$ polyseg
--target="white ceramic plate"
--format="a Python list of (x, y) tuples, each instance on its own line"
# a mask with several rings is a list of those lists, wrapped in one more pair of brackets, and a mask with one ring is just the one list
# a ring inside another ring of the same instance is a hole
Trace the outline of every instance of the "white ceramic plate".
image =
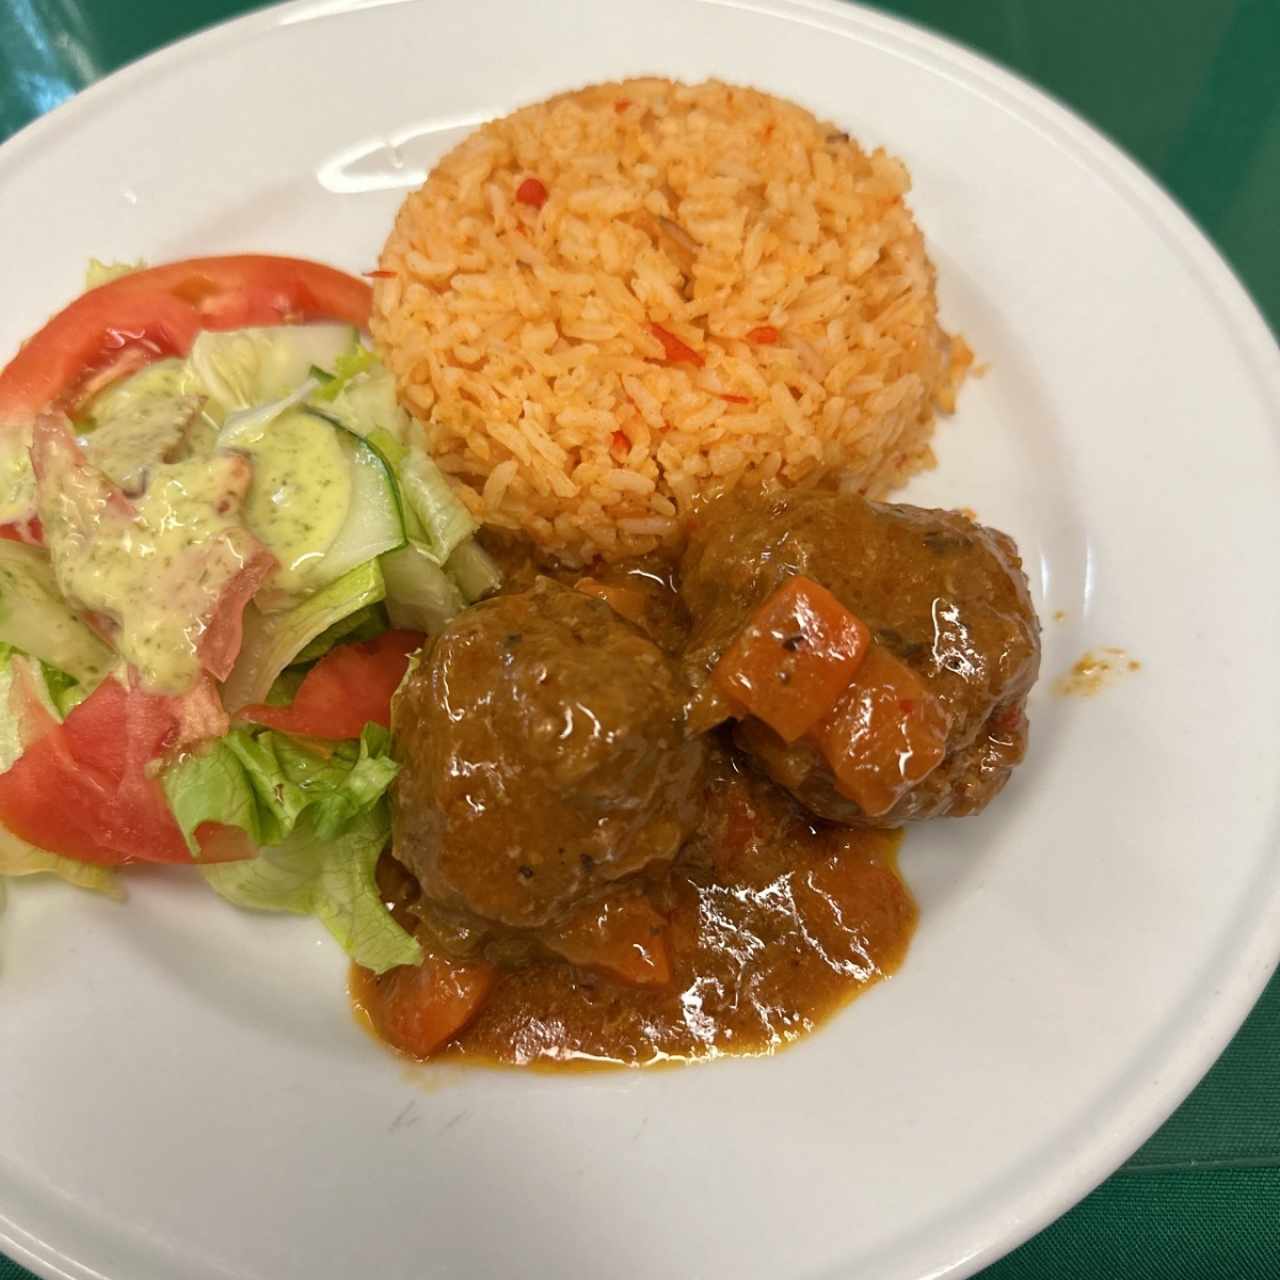
[[(1280, 363), (1265, 326), (1214, 252), (1164, 195), (1100, 137), (1026, 85), (936, 38), (854, 7), (775, 0), (337, 3), (268, 10), (163, 52), (89, 90), (0, 149), (2, 350), (78, 289), (84, 262), (265, 248), (370, 268), (403, 189), (473, 122), (578, 83), (641, 72), (732, 78), (796, 98), (910, 162), (915, 206), (940, 272), (944, 313), (992, 366), (939, 435), (941, 466), (911, 496), (970, 507), (1020, 540), (1045, 622), (1045, 677), (1033, 700), (1034, 751), (987, 816), (910, 833), (903, 865), (923, 907), (919, 934), (904, 970), (804, 1044), (777, 1058), (650, 1073), (563, 1077), (403, 1067), (368, 1041), (347, 1015), (342, 958), (315, 926), (239, 914), (173, 873), (140, 873), (125, 910), (54, 885), (17, 885), (0, 942), (0, 1246), (46, 1276), (127, 1280), (468, 1276), (963, 1276), (1027, 1236), (1096, 1184), (1150, 1133), (1209, 1065), (1262, 988), (1280, 948), (1278, 604)], [(1124, 646), (1143, 667), (1089, 702), (1054, 698), (1051, 681), (1087, 647)]]

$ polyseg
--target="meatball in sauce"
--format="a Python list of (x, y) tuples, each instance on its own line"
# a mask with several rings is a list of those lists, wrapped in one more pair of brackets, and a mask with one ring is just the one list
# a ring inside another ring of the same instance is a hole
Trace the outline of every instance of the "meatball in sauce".
[(800, 575), (819, 583), (867, 625), (872, 640), (914, 673), (938, 701), (947, 722), (945, 752), (939, 764), (883, 813), (869, 814), (841, 792), (819, 750), (811, 741), (786, 742), (755, 717), (743, 718), (734, 735), (737, 744), (816, 815), (836, 822), (896, 826), (906, 821), (977, 813), (1000, 791), (1027, 748), (1025, 701), (1040, 669), (1039, 626), (1016, 548), (1005, 534), (979, 526), (957, 513), (870, 502), (856, 495), (817, 491), (733, 494), (708, 507), (694, 530), (680, 567), (681, 593), (695, 624), (685, 659), (693, 680), (703, 681), (758, 607), (790, 577)]
[(460, 615), (427, 649), (397, 696), (392, 725), (404, 769), (393, 793), (394, 855), (417, 876), (426, 898), (501, 925), (527, 927), (548, 925), (601, 887), (655, 864), (669, 863), (697, 827), (707, 744), (684, 734), (684, 706), (689, 694), (677, 665), (634, 626), (621, 619), (601, 600), (541, 577), (530, 590), (484, 602)]
[(463, 612), (426, 646), (396, 697), (392, 721), (401, 772), (393, 791), (393, 844), (378, 870), (385, 898), (425, 947), (424, 966), (355, 976), (354, 995), (381, 1036), (406, 1053), (527, 1066), (639, 1064), (772, 1051), (792, 1041), (902, 962), (917, 910), (895, 867), (902, 822), (978, 812), (996, 796), (1027, 749), (1026, 697), (1039, 669), (1039, 628), (1013, 541), (953, 513), (874, 503), (834, 492), (730, 494), (702, 510), (682, 555), (569, 572), (502, 536), (489, 539), (507, 571), (504, 592)]

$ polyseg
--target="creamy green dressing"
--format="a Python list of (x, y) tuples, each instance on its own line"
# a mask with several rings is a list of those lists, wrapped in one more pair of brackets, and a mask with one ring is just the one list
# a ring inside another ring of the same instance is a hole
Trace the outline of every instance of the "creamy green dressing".
[(118, 416), (111, 418), (86, 438), (85, 453), (90, 463), (101, 470), (127, 493), (136, 493), (145, 488), (150, 470), (159, 463), (174, 461), (187, 450), (188, 431), (201, 412), (201, 403), (197, 396), (185, 396), (172, 400), (144, 400)]
[(177, 693), (189, 688), (199, 674), (198, 646), (216, 602), (253, 554), (252, 540), (238, 518), (238, 508), (249, 479), (248, 461), (233, 454), (154, 466), (146, 492), (134, 501), (132, 513), (113, 500), (110, 489), (94, 469), (78, 465), (70, 454), (60, 451), (50, 462), (47, 483), (41, 486), (39, 510), (55, 573), (64, 596), (74, 607), (103, 615), (110, 622), (115, 649), (139, 670), (144, 684), (158, 691)]
[(20, 426), (0, 424), (0, 524), (27, 521), (35, 511), (36, 486), (29, 455), (32, 439), (32, 428), (30, 424)]
[(243, 512), (246, 524), (280, 563), (269, 584), (276, 591), (290, 595), (301, 594), (309, 585), (309, 573), (323, 558), (345, 523), (352, 501), (351, 465), (332, 426), (303, 411), (291, 411), (274, 420), (255, 441), (242, 446), (253, 462), (253, 478)]
[[(0, 524), (40, 515), (58, 589), (72, 609), (98, 615), (118, 654), (136, 667), (148, 688), (181, 693), (198, 677), (200, 639), (228, 585), (262, 544), (279, 562), (260, 599), (295, 600), (325, 581), (314, 572), (345, 530), (356, 498), (355, 468), (346, 439), (333, 425), (302, 410), (287, 410), (269, 421), (255, 437), (218, 448), (218, 435), (229, 411), (270, 401), (299, 383), (318, 360), (325, 368), (355, 340), (355, 331), (339, 326), (305, 326), (294, 332), (270, 330), (201, 335), (189, 360), (162, 360), (100, 393), (75, 421), (85, 466), (70, 448), (56, 451), (38, 488), (30, 464), (31, 427), (0, 430)], [(343, 390), (344, 407), (356, 419), (402, 437), (402, 417), (389, 376)]]

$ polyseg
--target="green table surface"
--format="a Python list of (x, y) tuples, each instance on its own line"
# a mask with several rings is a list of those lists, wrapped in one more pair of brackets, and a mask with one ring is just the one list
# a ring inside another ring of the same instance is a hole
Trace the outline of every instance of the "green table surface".
[[(1042, 86), (1109, 135), (1159, 179), (1218, 245), (1273, 326), (1280, 332), (1280, 0), (1083, 0), (887, 0), (880, 7), (957, 39)], [(1162, 1129), (1114, 1176), (1045, 1231), (984, 1273), (984, 1280), (1053, 1280), (1095, 1276), (1104, 1280), (1253, 1279), (1280, 1277), (1280, 975), (1212, 1071)], [(231, 0), (0, 0), (0, 139), (90, 82), (161, 45), (255, 6)], [(0, 1280), (22, 1280), (28, 1273), (0, 1256)]]

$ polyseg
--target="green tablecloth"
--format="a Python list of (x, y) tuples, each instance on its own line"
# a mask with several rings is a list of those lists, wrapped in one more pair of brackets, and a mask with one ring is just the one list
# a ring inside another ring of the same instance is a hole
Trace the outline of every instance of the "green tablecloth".
[[(1280, 331), (1280, 0), (1124, 0), (1075, 4), (1050, 0), (886, 0), (881, 7), (957, 38), (1041, 85), (1107, 132), (1161, 180), (1215, 240), (1276, 329)], [(1280, 981), (1276, 977), (1230, 1048), (1180, 1110), (1121, 1171), (1042, 1234), (986, 1272), (983, 1280), (1104, 1277), (1108, 1280), (1269, 1280), (1280, 1275)], [(0, 139), (91, 80), (172, 39), (254, 6), (241, 0), (0, 0)], [(0, 1257), (0, 1280), (25, 1280), (27, 1273)]]

